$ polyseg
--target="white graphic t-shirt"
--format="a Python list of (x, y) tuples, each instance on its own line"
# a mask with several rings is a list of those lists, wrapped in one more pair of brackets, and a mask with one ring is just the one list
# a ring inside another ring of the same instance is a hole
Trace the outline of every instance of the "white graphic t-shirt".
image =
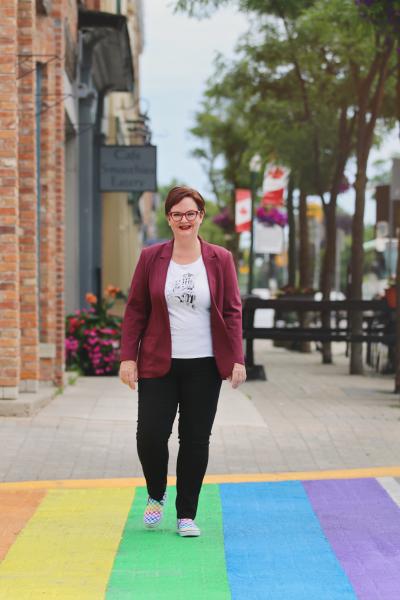
[(211, 299), (206, 270), (201, 256), (194, 262), (189, 264), (181, 265), (171, 260), (169, 266), (166, 280), (165, 293), (168, 309), (171, 329), (172, 347), (172, 358), (193, 358), (213, 356), (210, 320)]

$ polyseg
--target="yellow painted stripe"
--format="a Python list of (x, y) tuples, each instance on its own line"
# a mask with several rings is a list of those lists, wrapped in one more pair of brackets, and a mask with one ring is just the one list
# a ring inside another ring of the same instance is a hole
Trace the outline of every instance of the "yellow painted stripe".
[(104, 597), (113, 562), (134, 495), (134, 489), (104, 489), (50, 490), (31, 519), (13, 544), (0, 567), (0, 597), (9, 600), (24, 600), (40, 598), (53, 598), (59, 600), (89, 600), (100, 599)]
[[(143, 477), (135, 477), (133, 478), (96, 479), (68, 480), (59, 480), (25, 481), (0, 483), (0, 491), (10, 489), (14, 490), (21, 489), (64, 489), (117, 488), (128, 488), (141, 487), (145, 486), (145, 481)], [(175, 477), (169, 477), (168, 484), (175, 484)]]
[[(400, 477), (400, 466), (391, 466), (387, 467), (380, 467), (311, 471), (282, 472), (274, 473), (227, 474), (206, 475), (204, 483), (234, 483), (303, 480), (336, 479), (346, 479), (370, 477)], [(132, 478), (97, 479), (81, 480), (58, 480), (14, 482), (0, 483), (0, 491), (4, 489), (60, 489), (103, 488), (128, 488), (145, 486), (145, 481), (143, 477), (136, 477)], [(173, 476), (168, 476), (168, 485), (175, 485), (177, 479)]]
[(4, 558), (20, 532), (25, 526), (37, 509), (46, 494), (46, 490), (38, 490), (27, 489), (23, 490), (0, 490), (0, 562)]

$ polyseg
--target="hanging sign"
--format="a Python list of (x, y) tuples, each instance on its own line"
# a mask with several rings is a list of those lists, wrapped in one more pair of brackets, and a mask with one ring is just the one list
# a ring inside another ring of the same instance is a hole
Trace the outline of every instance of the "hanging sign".
[(251, 219), (251, 191), (248, 189), (236, 189), (235, 192), (236, 201), (235, 206), (235, 228), (236, 232), (250, 231)]
[(254, 245), (254, 249), (256, 253), (265, 254), (278, 254), (282, 253), (284, 246), (284, 239), (283, 228), (278, 225), (268, 226), (268, 227), (256, 222), (254, 229), (254, 234), (255, 238)]
[(270, 163), (265, 166), (263, 185), (263, 193), (262, 204), (267, 205), (282, 206), (283, 204), (284, 192), (287, 186), (290, 170), (283, 166)]
[(157, 191), (156, 172), (156, 146), (150, 145), (112, 146), (105, 145), (100, 147), (100, 191), (105, 192), (136, 192)]

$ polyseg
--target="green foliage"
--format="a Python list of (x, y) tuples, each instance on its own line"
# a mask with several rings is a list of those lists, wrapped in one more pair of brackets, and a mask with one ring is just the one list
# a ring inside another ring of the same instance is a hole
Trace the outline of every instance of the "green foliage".
[(360, 15), (366, 20), (370, 21), (375, 26), (378, 31), (395, 35), (400, 40), (400, 0), (354, 0), (359, 9)]
[[(344, 114), (347, 135), (351, 137), (351, 121), (357, 113), (360, 94), (377, 51), (384, 47), (385, 39), (377, 38), (374, 26), (371, 22), (361, 18), (354, 0), (241, 0), (236, 3), (239, 9), (263, 17), (253, 21), (251, 29), (238, 46), (237, 59), (233, 62), (224, 61), (220, 55), (216, 60), (214, 74), (209, 80), (202, 108), (197, 114), (192, 133), (202, 143), (193, 152), (204, 164), (217, 199), (239, 185), (248, 186), (248, 160), (256, 150), (264, 157), (276, 157), (289, 165), (296, 177), (296, 184), (306, 188), (307, 192), (321, 195), (330, 190), (337, 162), (344, 153), (340, 143), (340, 117)], [(379, 133), (384, 136), (385, 126), (392, 127), (396, 109), (394, 77), (390, 77), (387, 83), (382, 115), (386, 118)], [(181, 0), (176, 3), (176, 9), (192, 14), (196, 11), (213, 10), (228, 3), (223, 0)], [(379, 142), (380, 135), (373, 142)]]
[(218, 9), (229, 4), (236, 6), (243, 12), (247, 12), (251, 11), (259, 15), (272, 15), (281, 16), (282, 13), (292, 18), (296, 17), (305, 9), (312, 5), (314, 0), (175, 0), (175, 10), (179, 12), (185, 12), (190, 16), (200, 18), (204, 18), (209, 16)]

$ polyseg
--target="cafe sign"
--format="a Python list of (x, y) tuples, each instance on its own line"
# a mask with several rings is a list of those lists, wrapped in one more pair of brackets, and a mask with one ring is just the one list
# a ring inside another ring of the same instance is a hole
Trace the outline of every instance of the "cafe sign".
[(150, 145), (135, 145), (127, 146), (105, 145), (100, 147), (100, 192), (134, 192), (157, 191), (156, 174), (156, 146)]

